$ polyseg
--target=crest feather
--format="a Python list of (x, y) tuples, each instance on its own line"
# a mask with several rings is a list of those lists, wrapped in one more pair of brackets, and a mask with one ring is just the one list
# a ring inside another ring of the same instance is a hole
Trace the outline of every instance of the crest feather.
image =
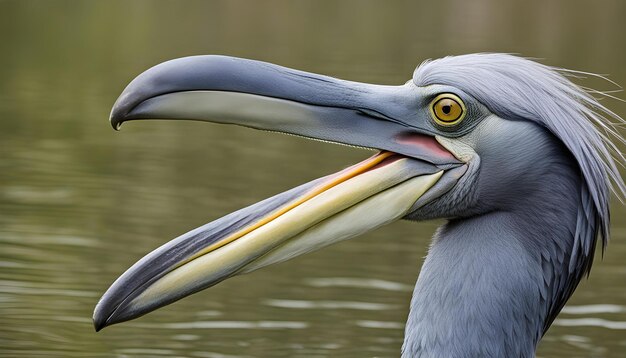
[(604, 78), (598, 75), (548, 66), (520, 57), (508, 54), (483, 53), (458, 56), (451, 56), (424, 62), (415, 70), (413, 80), (418, 87), (437, 84), (454, 86), (474, 97), (499, 117), (512, 120), (530, 120), (546, 128), (565, 144), (577, 162), (582, 176), (581, 199), (574, 238), (574, 245), (569, 264), (570, 272), (589, 272), (593, 259), (597, 238), (601, 237), (604, 250), (609, 238), (609, 200), (612, 191), (622, 203), (626, 195), (626, 187), (617, 167), (626, 165), (626, 159), (615, 143), (626, 144), (618, 129), (626, 123), (621, 117), (601, 104), (593, 95), (615, 98), (608, 93), (583, 88), (570, 81), (569, 77), (578, 78), (588, 76)]

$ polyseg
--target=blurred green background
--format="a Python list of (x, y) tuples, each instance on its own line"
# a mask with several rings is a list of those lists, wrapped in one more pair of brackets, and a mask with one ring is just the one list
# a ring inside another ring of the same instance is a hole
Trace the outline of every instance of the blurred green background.
[[(111, 130), (107, 115), (118, 94), (133, 77), (151, 66), (168, 59), (195, 54), (223, 54), (256, 59), (358, 81), (399, 84), (409, 79), (416, 65), (428, 58), (482, 51), (515, 53), (540, 59), (546, 64), (605, 74), (618, 83), (626, 84), (626, 1), (462, 1), (0, 1), (0, 356), (234, 357), (398, 357), (411, 293), (431, 236), (438, 223), (398, 223), (328, 249), (227, 282), (137, 320), (94, 333), (90, 317), (97, 300), (115, 278), (147, 252), (179, 234), (239, 208), (367, 157), (369, 152), (240, 128), (202, 123), (139, 122), (126, 124), (121, 132)], [(584, 281), (542, 342), (538, 354), (542, 357), (624, 357), (626, 340), (626, 209), (613, 203), (613, 239), (603, 260), (599, 257), (589, 280)], [(605, 105), (626, 117), (626, 104), (606, 99)], [(590, 80), (582, 83), (605, 90), (615, 89), (609, 83)]]

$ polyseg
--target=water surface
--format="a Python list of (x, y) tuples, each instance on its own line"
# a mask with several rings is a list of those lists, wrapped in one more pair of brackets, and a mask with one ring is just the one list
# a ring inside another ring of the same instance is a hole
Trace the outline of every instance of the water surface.
[[(244, 206), (367, 157), (369, 152), (252, 130), (204, 123), (131, 122), (115, 133), (106, 121), (110, 108), (126, 83), (141, 71), (164, 60), (187, 55), (216, 53), (253, 58), (354, 80), (398, 84), (408, 80), (415, 66), (426, 58), (480, 51), (511, 52), (544, 59), (549, 64), (607, 74), (615, 81), (626, 85), (626, 46), (624, 42), (626, 5), (619, 1), (509, 1), (484, 0), (427, 2), (323, 1), (266, 2), (235, 1), (187, 2), (159, 1), (0, 1), (0, 252), (0, 356), (235, 357), (398, 357), (411, 292), (436, 223), (397, 223), (361, 237), (286, 263), (233, 279), (142, 318), (95, 333), (90, 319), (94, 305), (113, 280), (144, 254), (177, 235)], [(613, 208), (613, 239), (603, 260), (599, 255), (590, 279), (583, 282), (544, 339), (538, 352), (541, 357), (624, 357), (626, 339), (626, 210), (616, 202)], [(626, 105), (615, 101), (604, 102), (625, 117)], [(610, 84), (590, 80), (587, 84), (610, 90)]]

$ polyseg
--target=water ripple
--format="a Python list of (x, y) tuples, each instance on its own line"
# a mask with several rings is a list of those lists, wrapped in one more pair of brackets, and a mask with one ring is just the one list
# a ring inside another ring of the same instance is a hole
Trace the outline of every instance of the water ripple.
[(44, 284), (22, 282), (18, 281), (0, 280), (0, 293), (8, 293), (22, 295), (45, 295), (63, 297), (69, 296), (74, 297), (98, 297), (97, 293), (85, 291), (66, 289), (49, 288)]
[(559, 319), (555, 320), (554, 324), (560, 326), (564, 326), (581, 327), (586, 326), (599, 327), (616, 330), (626, 330), (626, 322), (622, 321), (613, 321), (597, 318), (581, 318), (579, 319)]
[(359, 327), (365, 328), (386, 329), (404, 329), (405, 325), (399, 322), (380, 321), (368, 320), (359, 320), (354, 323)]
[(610, 313), (621, 313), (626, 312), (626, 308), (622, 306), (618, 305), (604, 304), (597, 304), (595, 305), (567, 306), (562, 309), (562, 312), (566, 314), (587, 314)]
[(390, 310), (399, 308), (399, 305), (394, 305), (379, 303), (362, 302), (352, 301), (319, 301), (297, 300), (273, 299), (268, 299), (263, 301), (263, 304), (273, 307), (301, 309), (343, 309), (366, 310), (376, 311), (383, 310)]
[(92, 247), (96, 247), (101, 246), (99, 240), (91, 238), (70, 236), (52, 235), (48, 234), (39, 236), (31, 235), (12, 235), (8, 232), (2, 232), (2, 236), (0, 238), (0, 242), (7, 243), (25, 245), (23, 244), (34, 245), (60, 245), (69, 246)]
[(129, 348), (125, 349), (119, 349), (115, 351), (119, 353), (124, 354), (136, 355), (140, 354), (153, 356), (156, 355), (167, 356), (171, 356), (175, 354), (174, 350), (164, 349), (159, 349), (139, 348)]
[(314, 287), (335, 287), (358, 288), (363, 288), (384, 290), (391, 291), (404, 291), (409, 292), (413, 290), (412, 286), (396, 282), (384, 280), (376, 279), (353, 278), (343, 277), (337, 277), (335, 278), (314, 278), (306, 280), (307, 284)]
[(175, 329), (263, 329), (304, 329), (309, 327), (309, 324), (305, 322), (287, 321), (195, 321), (193, 322), (165, 323), (153, 324), (133, 324), (137, 327), (148, 328)]
[(204, 358), (249, 358), (252, 356), (233, 355), (229, 355), (212, 352), (193, 352), (192, 355), (193, 357)]

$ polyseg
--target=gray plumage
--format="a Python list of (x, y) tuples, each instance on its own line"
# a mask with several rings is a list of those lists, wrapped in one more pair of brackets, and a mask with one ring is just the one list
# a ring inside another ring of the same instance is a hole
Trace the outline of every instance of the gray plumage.
[[(443, 226), (436, 235), (417, 282), (405, 335), (404, 357), (452, 356), (457, 357), (532, 357), (539, 341), (583, 277), (591, 268), (597, 238), (601, 236), (604, 248), (609, 238), (609, 200), (611, 189), (622, 199), (626, 191), (615, 162), (624, 163), (624, 157), (609, 138), (624, 142), (609, 119), (624, 124), (622, 119), (564, 76), (579, 73), (550, 67), (515, 56), (503, 54), (474, 54), (427, 61), (416, 69), (413, 80), (417, 86), (442, 85), (453, 86), (475, 98), (496, 116), (511, 122), (506, 128), (486, 118), (469, 136), (482, 135), (479, 142), (482, 147), (480, 174), (472, 175), (477, 184), (474, 194), (466, 192), (473, 185), (463, 185), (465, 191), (450, 197), (476, 197), (475, 201), (464, 205), (436, 203), (436, 207), (456, 207), (454, 215), (460, 217)], [(527, 185), (499, 196), (493, 193), (503, 182), (509, 187)], [(480, 191), (480, 187), (489, 188), (490, 198)], [(497, 163), (485, 157), (498, 153)], [(508, 207), (507, 198), (515, 203)], [(508, 152), (512, 160), (504, 160)]]
[[(611, 139), (615, 139), (622, 143), (626, 142), (615, 129), (614, 119), (618, 124), (624, 124), (624, 120), (600, 103), (592, 95), (573, 83), (564, 76), (596, 75), (548, 66), (513, 55), (484, 53), (445, 57), (437, 60), (424, 62), (415, 70), (413, 81), (418, 86), (437, 84), (446, 84), (463, 90), (477, 99), (491, 111), (503, 118), (514, 120), (531, 120), (545, 127), (565, 144), (575, 158), (583, 174), (585, 185), (580, 191), (587, 191), (583, 197), (589, 197), (578, 219), (576, 240), (578, 244), (576, 249), (582, 249), (583, 254), (589, 254), (595, 245), (598, 229), (605, 248), (608, 241), (609, 222), (608, 207), (611, 188), (621, 199), (626, 195), (626, 186), (622, 180), (613, 157), (623, 164), (626, 160)], [(582, 223), (592, 212), (599, 222), (597, 228), (585, 234)], [(600, 91), (589, 91), (602, 95)]]
[[(335, 174), (250, 206), (178, 237), (144, 257), (113, 283), (93, 311), (96, 330), (137, 317), (236, 275), (287, 259), (357, 235), (402, 217), (412, 220), (449, 219), (435, 234), (417, 281), (411, 302), (402, 351), (403, 357), (533, 357), (538, 344), (583, 277), (590, 272), (598, 237), (605, 248), (609, 238), (609, 199), (612, 191), (623, 201), (626, 189), (617, 168), (626, 161), (614, 143), (626, 144), (616, 129), (625, 122), (591, 96), (602, 92), (585, 90), (568, 79), (590, 74), (554, 68), (508, 54), (473, 54), (423, 62), (414, 72), (413, 80), (399, 86), (383, 86), (341, 80), (257, 61), (221, 56), (196, 56), (164, 62), (136, 77), (122, 93), (111, 112), (111, 123), (116, 130), (125, 121), (143, 119), (189, 119), (232, 124), (381, 150), (377, 155), (355, 166), (362, 170), (334, 183)], [(307, 199), (305, 194), (319, 182), (331, 185)], [(367, 199), (355, 197), (353, 189), (370, 190)], [(328, 195), (338, 199), (335, 205), (320, 204)], [(358, 201), (343, 207), (348, 198)]]

